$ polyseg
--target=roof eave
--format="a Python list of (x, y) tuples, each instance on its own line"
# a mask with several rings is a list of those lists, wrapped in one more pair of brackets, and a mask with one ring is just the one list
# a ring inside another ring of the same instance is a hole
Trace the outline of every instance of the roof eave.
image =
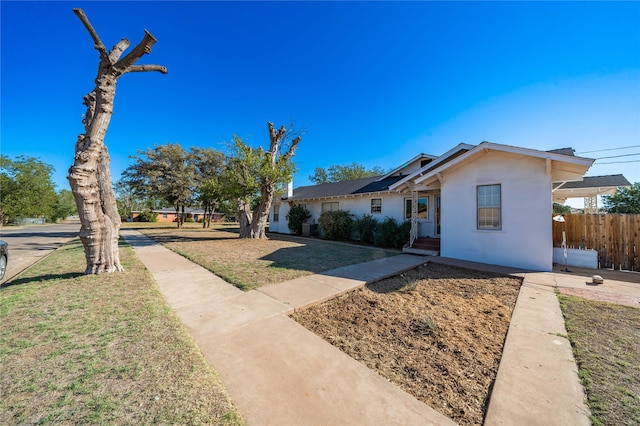
[(544, 159), (549, 161), (551, 165), (551, 174), (553, 174), (553, 162), (570, 164), (578, 166), (569, 170), (558, 180), (554, 180), (554, 182), (559, 182), (575, 180), (581, 180), (583, 175), (593, 163), (594, 159), (552, 153), (524, 148), (498, 144), (485, 141), (456, 158), (431, 171), (423, 176), (419, 177), (415, 182), (419, 184), (432, 177), (466, 160), (471, 157), (483, 152), (497, 151), (530, 156)]

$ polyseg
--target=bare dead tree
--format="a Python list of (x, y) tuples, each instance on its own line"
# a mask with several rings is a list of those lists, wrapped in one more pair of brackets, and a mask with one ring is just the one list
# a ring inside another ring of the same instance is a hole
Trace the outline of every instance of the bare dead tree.
[(157, 65), (134, 65), (142, 56), (149, 53), (156, 40), (146, 29), (142, 41), (125, 56), (120, 58), (131, 44), (126, 38), (122, 39), (108, 52), (82, 9), (77, 8), (72, 11), (77, 15), (93, 39), (95, 49), (99, 52), (100, 60), (94, 89), (83, 98), (86, 111), (83, 121), (85, 133), (78, 136), (75, 146), (75, 157), (73, 166), (69, 168), (68, 178), (76, 203), (81, 223), (80, 237), (84, 247), (87, 265), (85, 274), (109, 273), (123, 270), (119, 256), (118, 241), (121, 222), (113, 189), (110, 168), (110, 158), (104, 140), (113, 112), (116, 84), (118, 78), (129, 72), (157, 71), (166, 74), (166, 67)]

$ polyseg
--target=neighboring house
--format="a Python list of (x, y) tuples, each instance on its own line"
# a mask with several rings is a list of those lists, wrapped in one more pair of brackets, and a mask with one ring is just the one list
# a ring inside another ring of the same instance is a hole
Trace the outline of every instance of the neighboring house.
[[(476, 145), (460, 144), (439, 157), (421, 154), (383, 176), (296, 188), (274, 204), (270, 213), (270, 228), (272, 232), (289, 233), (286, 215), (291, 205), (302, 204), (311, 212), (310, 223), (316, 223), (321, 213), (328, 210), (347, 210), (357, 216), (369, 213), (381, 221), (386, 217), (411, 221), (411, 236), (407, 248), (409, 252), (423, 237), (439, 238), (441, 256), (532, 270), (551, 271), (553, 258), (551, 213), (553, 202), (564, 202), (566, 198), (590, 196), (601, 193), (600, 179), (607, 179), (608, 183), (629, 183), (621, 175), (582, 179), (594, 160), (575, 156), (571, 148), (549, 151), (542, 151), (486, 142)], [(579, 195), (574, 185), (581, 181)]]
[[(157, 222), (177, 222), (177, 216), (175, 208), (165, 208), (161, 209), (152, 210), (152, 212), (157, 213)], [(185, 207), (185, 218), (192, 219), (196, 222), (200, 221), (204, 216), (204, 209), (190, 208)], [(218, 222), (223, 220), (224, 214), (214, 212), (212, 216), (212, 222)], [(140, 211), (132, 211), (132, 221), (139, 221)]]

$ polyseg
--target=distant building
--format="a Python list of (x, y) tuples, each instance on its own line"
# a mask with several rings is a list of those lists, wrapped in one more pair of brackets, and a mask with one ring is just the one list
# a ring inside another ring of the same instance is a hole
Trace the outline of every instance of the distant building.
[[(177, 222), (177, 216), (175, 208), (165, 208), (161, 209), (156, 209), (151, 211), (158, 214), (157, 222)], [(185, 207), (185, 219), (193, 219), (194, 222), (200, 222), (205, 215), (205, 211), (202, 209)], [(222, 213), (214, 212), (211, 218), (212, 222), (219, 222), (223, 220), (224, 216)], [(132, 211), (132, 221), (139, 221), (140, 211)]]

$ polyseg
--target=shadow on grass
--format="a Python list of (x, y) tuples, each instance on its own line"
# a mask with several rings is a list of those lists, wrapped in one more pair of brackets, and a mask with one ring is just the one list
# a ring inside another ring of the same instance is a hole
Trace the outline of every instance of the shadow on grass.
[(276, 268), (302, 270), (314, 273), (333, 271), (330, 275), (335, 275), (345, 278), (359, 278), (362, 274), (362, 268), (355, 265), (389, 257), (399, 254), (385, 249), (368, 247), (346, 244), (338, 244), (330, 242), (314, 240), (305, 241), (299, 238), (287, 238), (279, 237), (280, 241), (290, 241), (303, 245), (292, 247), (280, 248), (260, 258), (270, 262), (269, 268)]
[(71, 279), (83, 276), (84, 274), (80, 272), (71, 272), (73, 273), (57, 274), (49, 274), (36, 277), (23, 278), (15, 279), (9, 281), (1, 284), (0, 287), (2, 289), (13, 286), (18, 285), (28, 284), (37, 282), (38, 283), (49, 281), (55, 281), (60, 280)]
[(167, 235), (145, 234), (147, 237), (152, 239), (159, 243), (175, 243), (186, 242), (184, 243), (193, 242), (212, 241), (233, 240), (238, 239), (238, 237), (226, 236), (204, 236), (200, 237), (194, 236), (186, 236), (175, 234)]

